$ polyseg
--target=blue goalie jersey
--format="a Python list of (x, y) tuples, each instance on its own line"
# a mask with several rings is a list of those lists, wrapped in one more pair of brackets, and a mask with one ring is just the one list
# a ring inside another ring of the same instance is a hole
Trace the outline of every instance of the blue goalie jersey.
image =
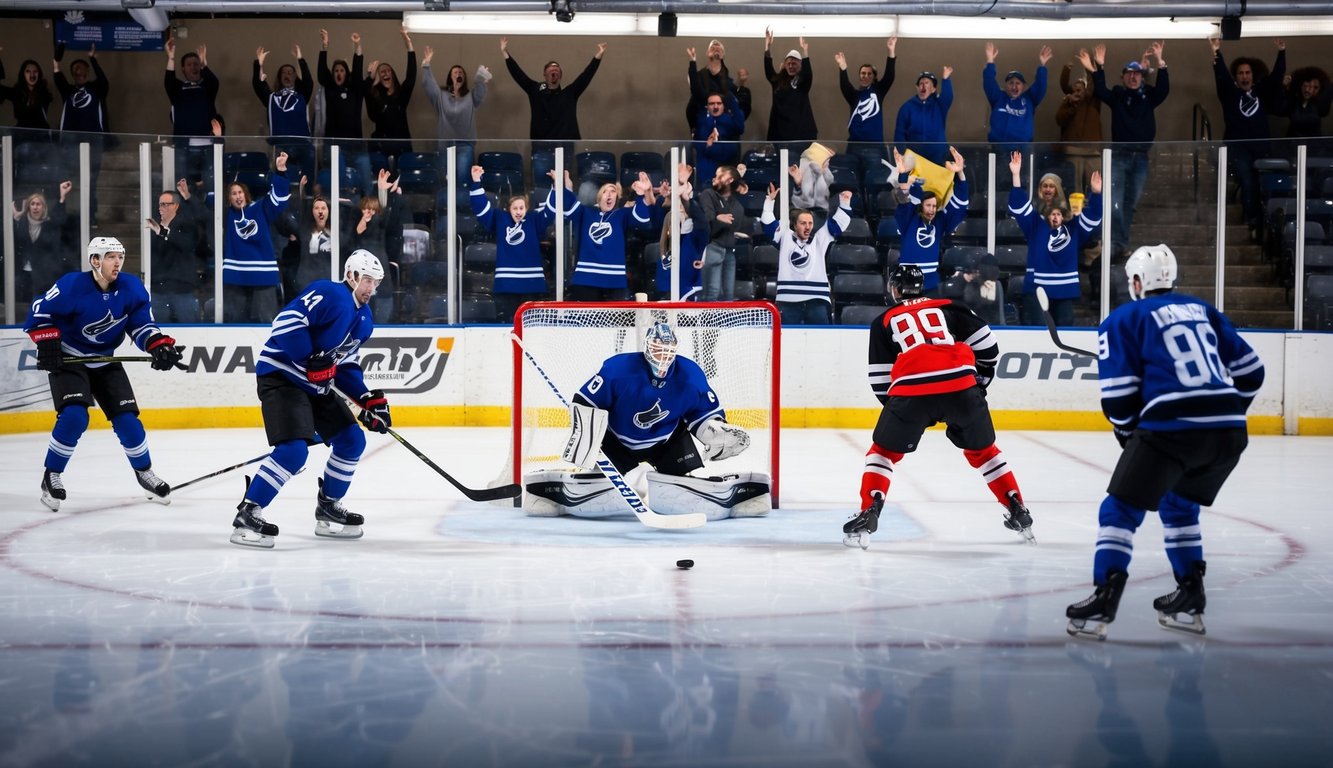
[(277, 372), (303, 387), (312, 394), (323, 394), (329, 391), (327, 386), (320, 387), (308, 381), (305, 362), (313, 353), (333, 352), (338, 365), (333, 383), (343, 392), (354, 397), (367, 392), (359, 362), (359, 348), (372, 334), (374, 325), (369, 305), (358, 307), (347, 285), (321, 279), (312, 283), (278, 313), (273, 322), (271, 332), (257, 360), (256, 373), (260, 376)]
[(1112, 424), (1122, 429), (1139, 428), (1156, 431), (1245, 428), (1247, 410), (1264, 380), (1264, 367), (1257, 354), (1218, 310), (1198, 298), (1173, 293), (1151, 295), (1115, 309), (1099, 327), (1099, 374), (1103, 412)]
[(63, 351), (70, 356), (111, 356), (128, 334), (141, 350), (150, 337), (160, 332), (153, 317), (149, 296), (143, 284), (136, 276), (123, 272), (104, 291), (97, 283), (90, 271), (66, 273), (43, 295), (33, 302), (24, 330), (53, 326), (60, 331)]
[(632, 352), (615, 355), (606, 360), (599, 371), (577, 392), (577, 398), (609, 412), (608, 429), (630, 450), (645, 450), (666, 441), (683, 421), (692, 432), (701, 424), (712, 418), (725, 418), (724, 412), (702, 370), (694, 361), (678, 355), (664, 379), (654, 379), (642, 354)]

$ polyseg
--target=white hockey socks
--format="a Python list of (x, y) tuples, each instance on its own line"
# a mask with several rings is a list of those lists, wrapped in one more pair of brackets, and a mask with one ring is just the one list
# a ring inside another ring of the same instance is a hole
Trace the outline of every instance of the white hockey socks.
[(667, 515), (703, 511), (711, 521), (734, 517), (755, 517), (767, 515), (771, 509), (770, 478), (767, 474), (756, 472), (745, 472), (717, 477), (670, 476), (650, 470), (647, 474), (649, 497), (648, 502), (655, 513)]

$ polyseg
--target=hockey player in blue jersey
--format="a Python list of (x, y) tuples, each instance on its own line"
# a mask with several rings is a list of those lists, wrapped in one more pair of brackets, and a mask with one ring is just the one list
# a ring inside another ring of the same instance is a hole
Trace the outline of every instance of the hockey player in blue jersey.
[[(369, 303), (385, 274), (378, 258), (366, 250), (356, 250), (346, 259), (342, 284), (327, 280), (315, 281), (278, 313), (257, 362), (258, 391), (267, 439), (273, 450), (261, 464), (249, 484), (233, 522), (232, 544), (272, 549), (279, 529), (261, 516), (283, 485), (305, 465), (309, 445), (319, 440), (332, 447), (320, 485), (315, 512), (316, 536), (350, 539), (361, 538), (364, 516), (349, 511), (341, 504), (367, 442), (356, 420), (372, 431), (386, 433), (391, 423), (389, 405), (382, 390), (367, 388), (359, 361), (359, 349), (374, 330)], [(339, 392), (353, 396), (363, 411), (355, 419)]]
[(174, 339), (157, 328), (147, 291), (137, 276), (122, 272), (126, 249), (115, 237), (95, 237), (88, 243), (87, 256), (92, 270), (67, 273), (34, 302), (24, 329), (37, 345), (36, 366), (47, 373), (57, 417), (45, 458), (41, 502), (54, 512), (67, 497), (61, 476), (89, 422), (88, 409), (96, 402), (108, 419), (148, 499), (169, 505), (170, 486), (154, 473), (136, 398), (122, 363), (78, 363), (77, 358), (111, 356), (128, 334), (134, 344), (152, 356), (152, 368), (165, 371), (177, 366), (183, 357)]
[(1264, 380), (1263, 363), (1222, 313), (1202, 300), (1171, 292), (1177, 276), (1177, 262), (1169, 246), (1138, 247), (1125, 265), (1133, 302), (1116, 308), (1100, 325), (1098, 349), (1102, 408), (1123, 448), (1101, 506), (1093, 572), (1095, 591), (1091, 597), (1067, 607), (1068, 634), (1104, 640), (1127, 581), (1134, 534), (1149, 509), (1160, 512), (1167, 555), (1178, 589), (1153, 601), (1163, 627), (1203, 634), (1205, 564), (1199, 519), (1201, 505), (1211, 505), (1247, 445), (1246, 412)]
[[(771, 506), (768, 475), (752, 472), (705, 478), (687, 474), (704, 467), (703, 457), (716, 462), (735, 456), (749, 448), (750, 436), (744, 429), (726, 422), (724, 410), (699, 364), (677, 353), (678, 340), (671, 324), (658, 321), (646, 331), (644, 352), (626, 352), (610, 357), (570, 400), (572, 432), (561, 458), (579, 467), (594, 468), (600, 452), (625, 476), (647, 463), (654, 469), (646, 474), (649, 502), (658, 514), (674, 514), (704, 510), (711, 520), (766, 515)], [(603, 474), (570, 473), (557, 470), (531, 473), (524, 478), (530, 516), (572, 515), (597, 519), (631, 512)], [(695, 437), (705, 446), (701, 456)]]

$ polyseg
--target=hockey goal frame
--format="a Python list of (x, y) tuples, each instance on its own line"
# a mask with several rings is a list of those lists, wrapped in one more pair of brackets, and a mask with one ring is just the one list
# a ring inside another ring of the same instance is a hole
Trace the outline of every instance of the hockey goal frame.
[[(769, 463), (772, 501), (775, 508), (779, 506), (781, 407), (781, 319), (777, 307), (769, 301), (696, 302), (666, 302), (609, 301), (605, 302), (537, 301), (520, 304), (513, 317), (513, 334), (523, 339), (523, 313), (534, 310), (619, 310), (634, 311), (649, 310), (669, 312), (675, 310), (695, 312), (702, 310), (759, 310), (768, 314), (771, 320), (771, 379), (769, 389)], [(512, 344), (511, 452), (512, 482), (522, 484), (523, 462), (523, 404), (525, 359), (519, 344)], [(590, 378), (597, 370), (591, 369), (586, 374)], [(727, 409), (727, 402), (722, 402), (723, 409)], [(572, 391), (564, 396), (572, 398)]]

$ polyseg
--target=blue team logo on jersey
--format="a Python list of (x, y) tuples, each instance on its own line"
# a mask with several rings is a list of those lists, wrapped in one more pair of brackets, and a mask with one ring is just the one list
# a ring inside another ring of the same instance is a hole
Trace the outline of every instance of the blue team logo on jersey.
[(797, 268), (803, 268), (810, 262), (810, 256), (806, 250), (809, 244), (805, 243), (796, 242), (795, 245), (796, 250), (791, 254), (790, 261), (792, 265)]
[(1049, 234), (1047, 250), (1053, 254), (1060, 251), (1070, 244), (1071, 240), (1070, 234), (1066, 226), (1062, 226), (1058, 230), (1054, 230)]
[(505, 241), (508, 245), (515, 246), (522, 244), (525, 240), (525, 235), (521, 221), (511, 226), (505, 228)]
[(258, 232), (259, 228), (256, 220), (252, 219), (246, 219), (242, 213), (241, 218), (237, 219), (233, 224), (236, 234), (243, 239), (249, 239), (255, 236)]
[(612, 233), (613, 227), (609, 222), (603, 221), (599, 221), (591, 224), (588, 230), (588, 234), (594, 243), (600, 246)]
[(293, 112), (302, 107), (301, 101), (298, 93), (293, 89), (288, 88), (279, 91), (273, 95), (273, 103), (281, 112)]
[(662, 409), (659, 397), (650, 409), (635, 413), (633, 420), (635, 426), (646, 430), (670, 416), (670, 411)]
[(916, 242), (918, 246), (924, 249), (933, 247), (936, 240), (936, 231), (933, 225), (927, 224), (918, 228), (916, 232)]
[(84, 336), (91, 341), (97, 343), (105, 343), (99, 337), (111, 331), (124, 322), (126, 318), (115, 318), (108, 309), (106, 316), (101, 319), (92, 323), (85, 325), (81, 330)]
[(879, 99), (872, 90), (866, 93), (853, 110), (852, 119), (855, 120), (867, 121), (878, 116), (881, 113)]

